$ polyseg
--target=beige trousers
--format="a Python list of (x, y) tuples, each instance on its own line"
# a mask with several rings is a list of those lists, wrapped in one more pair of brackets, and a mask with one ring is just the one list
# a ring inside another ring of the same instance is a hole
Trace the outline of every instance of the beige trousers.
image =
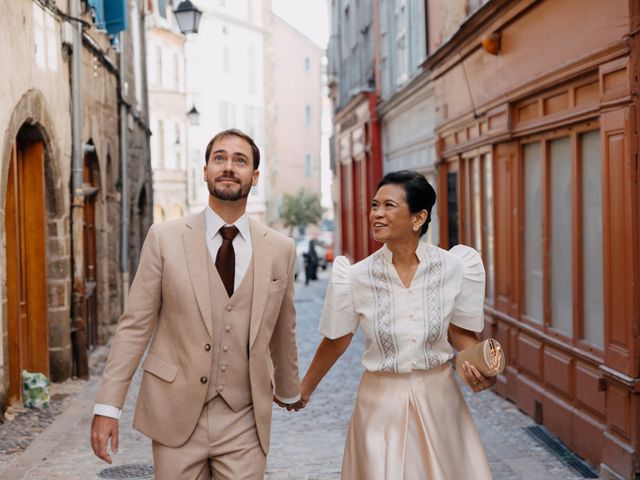
[(156, 442), (152, 443), (156, 480), (263, 480), (266, 464), (266, 456), (259, 443), (252, 404), (235, 413), (219, 395), (204, 405), (194, 432), (184, 445), (176, 448), (167, 447)]

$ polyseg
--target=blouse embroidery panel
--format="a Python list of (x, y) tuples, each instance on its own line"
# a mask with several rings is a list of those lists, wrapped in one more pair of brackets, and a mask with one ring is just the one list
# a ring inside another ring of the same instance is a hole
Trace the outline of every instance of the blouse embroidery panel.
[(439, 249), (421, 245), (418, 250), (419, 265), (408, 289), (403, 285), (393, 265), (391, 253), (385, 246), (369, 258), (369, 274), (370, 288), (373, 294), (373, 325), (368, 325), (366, 321), (361, 325), (365, 333), (373, 334), (380, 354), (376, 371), (399, 372), (408, 372), (412, 370), (433, 368), (443, 364), (446, 360), (437, 350), (437, 345), (446, 333), (443, 323), (442, 309), (443, 259)]
[(443, 364), (453, 356), (453, 351), (448, 342), (447, 331), (450, 322), (478, 333), (483, 327), (484, 287), (484, 271), (479, 253), (469, 247), (459, 245), (447, 251), (426, 243), (420, 243), (416, 251), (420, 263), (408, 289), (403, 285), (392, 263), (392, 254), (386, 246), (362, 261), (351, 266), (345, 257), (336, 257), (319, 327), (320, 333), (328, 338), (337, 338), (362, 328), (365, 339), (365, 349), (362, 360), (366, 370), (405, 373), (414, 370), (434, 368)]
[(421, 243), (416, 252), (420, 263), (408, 289), (403, 285), (392, 263), (392, 254), (385, 246), (362, 262), (353, 266), (349, 272), (355, 310), (359, 317), (359, 325), (365, 335), (365, 350), (362, 362), (368, 370), (402, 373), (438, 367), (453, 357), (453, 352), (447, 337), (447, 330), (456, 295), (460, 288), (462, 273), (461, 268), (455, 268), (455, 258), (438, 247)]

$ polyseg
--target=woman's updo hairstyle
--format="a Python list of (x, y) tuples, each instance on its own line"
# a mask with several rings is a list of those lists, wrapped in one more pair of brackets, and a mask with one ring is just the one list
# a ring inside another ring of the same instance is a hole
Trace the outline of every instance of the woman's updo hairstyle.
[(424, 209), (427, 210), (428, 214), (426, 221), (421, 227), (420, 236), (423, 236), (427, 232), (429, 224), (431, 220), (431, 212), (436, 200), (436, 192), (423, 175), (413, 171), (407, 170), (401, 170), (386, 174), (377, 185), (377, 191), (383, 186), (389, 184), (394, 184), (401, 185), (405, 190), (409, 211), (413, 214), (417, 213)]

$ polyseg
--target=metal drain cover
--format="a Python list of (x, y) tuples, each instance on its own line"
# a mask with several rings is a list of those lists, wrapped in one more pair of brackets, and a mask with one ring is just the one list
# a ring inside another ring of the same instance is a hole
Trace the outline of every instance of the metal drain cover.
[(106, 468), (97, 473), (98, 477), (108, 479), (146, 479), (153, 478), (154, 472), (154, 468), (152, 465), (144, 464), (126, 464), (118, 466)]

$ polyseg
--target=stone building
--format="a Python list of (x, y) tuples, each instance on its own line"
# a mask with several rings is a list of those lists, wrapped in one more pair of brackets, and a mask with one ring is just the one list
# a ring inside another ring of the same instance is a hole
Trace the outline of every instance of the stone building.
[(0, 344), (0, 408), (21, 401), (21, 369), (48, 374), (53, 381), (61, 381), (73, 375), (87, 376), (87, 352), (108, 338), (121, 311), (130, 276), (137, 264), (140, 246), (151, 221), (151, 182), (145, 64), (144, 20), (145, 2), (136, 0), (126, 2), (18, 0), (4, 3), (0, 26), (0, 62), (12, 70), (4, 70), (0, 111), (0, 196), (4, 221), (0, 223), (0, 234), (4, 248), (0, 250), (1, 305)]

